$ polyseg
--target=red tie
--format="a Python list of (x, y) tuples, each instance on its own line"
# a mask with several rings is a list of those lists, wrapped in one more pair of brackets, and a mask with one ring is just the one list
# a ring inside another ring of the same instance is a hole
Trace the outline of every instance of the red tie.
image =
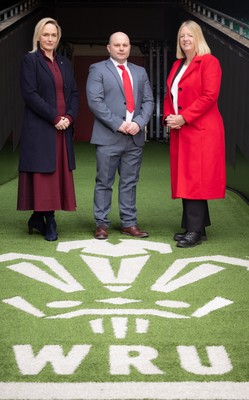
[(131, 83), (129, 75), (127, 71), (124, 66), (125, 65), (118, 65), (118, 66), (122, 71), (122, 77), (123, 81), (124, 89), (126, 100), (126, 107), (129, 112), (133, 112), (135, 107), (134, 102), (133, 92)]

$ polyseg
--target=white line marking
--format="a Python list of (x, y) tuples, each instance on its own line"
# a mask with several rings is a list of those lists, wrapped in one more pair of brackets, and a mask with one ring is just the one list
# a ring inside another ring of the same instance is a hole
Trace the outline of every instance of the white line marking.
[(45, 314), (41, 311), (35, 307), (30, 303), (20, 296), (16, 296), (8, 299), (4, 299), (3, 302), (12, 306), (25, 312), (40, 318), (45, 316)]
[(219, 297), (216, 297), (212, 300), (206, 304), (202, 307), (195, 311), (192, 315), (192, 316), (197, 317), (202, 317), (206, 315), (207, 315), (213, 311), (220, 309), (227, 306), (234, 303), (233, 302), (233, 301), (217, 296)]
[(68, 319), (81, 316), (90, 315), (149, 315), (156, 316), (164, 318), (181, 318), (185, 319), (190, 318), (190, 317), (179, 314), (177, 314), (170, 312), (156, 310), (150, 309), (81, 309), (83, 310), (74, 311), (54, 316), (45, 317), (48, 319)]
[(160, 400), (210, 400), (249, 400), (249, 382), (193, 382), (133, 382), (111, 383), (113, 382), (99, 383), (90, 382), (86, 383), (38, 383), (0, 382), (0, 399), (3, 400), (63, 400), (105, 400), (147, 399)]

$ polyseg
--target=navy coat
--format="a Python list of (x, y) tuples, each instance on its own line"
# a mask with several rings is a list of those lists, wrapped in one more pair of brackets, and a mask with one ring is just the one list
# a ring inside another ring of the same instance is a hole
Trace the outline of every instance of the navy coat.
[[(47, 173), (56, 171), (56, 129), (54, 125), (54, 120), (58, 115), (56, 108), (56, 93), (53, 75), (41, 51), (37, 50), (36, 52), (28, 53), (24, 56), (21, 63), (20, 78), (20, 82), (21, 90), (25, 105), (20, 144), (19, 171)], [(61, 72), (64, 84), (65, 105), (66, 105), (65, 115), (68, 114), (75, 120), (77, 116), (78, 108), (78, 93), (70, 61), (64, 56), (57, 55), (56, 59)], [(75, 169), (74, 143), (73, 140), (73, 124), (69, 124), (71, 125), (61, 134), (65, 134), (68, 154), (69, 168), (71, 170)]]

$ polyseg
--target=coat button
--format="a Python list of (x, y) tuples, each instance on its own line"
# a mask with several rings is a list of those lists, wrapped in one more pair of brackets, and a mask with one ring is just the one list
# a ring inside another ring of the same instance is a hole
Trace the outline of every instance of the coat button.
[(181, 110), (183, 108), (180, 106), (178, 106), (178, 110)]
[(182, 88), (180, 87), (177, 89), (180, 91), (182, 91)]

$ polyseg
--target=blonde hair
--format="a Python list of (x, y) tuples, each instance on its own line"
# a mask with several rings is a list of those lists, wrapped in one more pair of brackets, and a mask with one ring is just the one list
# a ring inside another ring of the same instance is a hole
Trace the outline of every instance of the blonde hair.
[(42, 32), (45, 26), (45, 25), (49, 23), (54, 25), (56, 27), (58, 35), (58, 40), (57, 45), (58, 45), (62, 34), (61, 29), (57, 22), (57, 21), (52, 18), (47, 17), (42, 19), (36, 24), (33, 37), (33, 47), (31, 52), (35, 52), (39, 46), (39, 40)]
[(211, 51), (204, 37), (201, 27), (195, 21), (189, 20), (182, 23), (178, 31), (177, 38), (176, 58), (178, 59), (185, 58), (185, 54), (181, 48), (180, 45), (180, 37), (181, 31), (183, 27), (187, 27), (193, 35), (195, 46), (195, 51), (198, 56), (201, 56), (205, 54), (211, 54)]

